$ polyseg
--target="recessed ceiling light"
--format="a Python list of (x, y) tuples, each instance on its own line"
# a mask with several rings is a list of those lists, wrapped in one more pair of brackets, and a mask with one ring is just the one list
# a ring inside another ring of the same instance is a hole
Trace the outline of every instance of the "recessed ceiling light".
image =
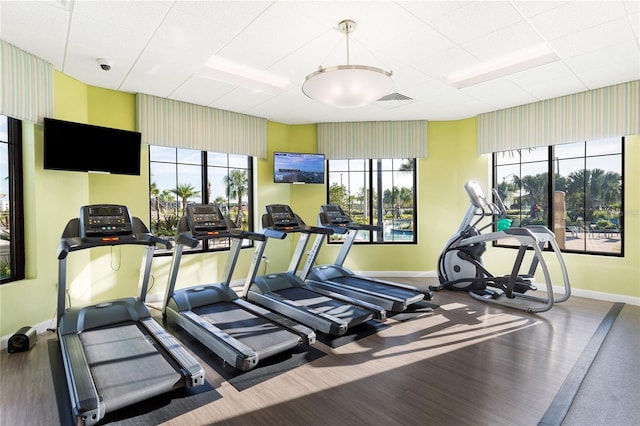
[(460, 71), (451, 74), (448, 79), (451, 84), (458, 89), (470, 86), (543, 65), (560, 60), (556, 53), (545, 44), (541, 44), (489, 61), (481, 63)]
[(212, 79), (226, 83), (260, 91), (274, 95), (280, 94), (291, 86), (291, 82), (281, 77), (271, 73), (226, 59), (218, 56), (212, 56), (196, 71), (196, 75)]

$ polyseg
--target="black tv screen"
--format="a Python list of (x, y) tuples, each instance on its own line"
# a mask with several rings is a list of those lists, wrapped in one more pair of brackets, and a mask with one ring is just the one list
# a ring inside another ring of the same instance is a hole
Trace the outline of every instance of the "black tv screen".
[(44, 169), (87, 172), (94, 172), (129, 175), (140, 175), (141, 133), (49, 118), (44, 118)]
[(323, 154), (297, 153), (287, 152), (274, 152), (274, 183), (295, 183), (324, 184), (325, 178), (325, 158)]

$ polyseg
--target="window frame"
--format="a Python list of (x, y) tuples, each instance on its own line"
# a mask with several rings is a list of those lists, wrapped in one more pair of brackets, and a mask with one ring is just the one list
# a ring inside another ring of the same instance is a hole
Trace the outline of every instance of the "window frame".
[[(383, 201), (384, 195), (384, 189), (377, 195), (378, 205), (375, 205), (374, 194), (373, 188), (377, 188), (378, 193), (382, 185), (382, 175), (386, 170), (382, 165), (384, 161), (407, 160), (412, 163), (411, 176), (413, 188), (413, 213), (412, 218), (413, 222), (412, 239), (408, 240), (396, 240), (386, 241), (384, 238), (384, 223), (382, 223), (383, 230), (377, 232), (361, 231), (369, 234), (366, 240), (356, 238), (353, 244), (374, 245), (387, 245), (391, 244), (412, 245), (417, 245), (418, 239), (418, 219), (417, 208), (418, 204), (417, 177), (417, 158), (411, 158), (396, 159), (390, 158), (376, 158), (374, 159), (364, 159), (334, 160), (335, 161), (361, 161), (366, 162), (364, 170), (361, 172), (366, 174), (366, 187), (371, 189), (367, 198), (364, 202), (367, 204), (367, 209), (371, 212), (376, 212), (369, 215), (368, 225), (376, 225), (373, 218), (384, 221)], [(329, 177), (331, 173), (331, 160), (327, 160), (327, 172), (326, 199), (327, 203), (331, 202), (330, 196), (331, 184)], [(342, 244), (344, 240), (343, 238), (327, 238), (327, 244)], [(341, 206), (345, 212), (350, 215), (350, 211), (349, 206)], [(399, 172), (399, 169), (391, 168), (392, 173)], [(348, 169), (347, 173), (353, 173)], [(378, 234), (378, 238), (373, 237)], [(346, 192), (349, 194), (348, 187)], [(333, 173), (340, 173), (340, 169), (339, 171)]]
[[(562, 253), (567, 253), (585, 255), (592, 255), (625, 258), (625, 252), (624, 220), (625, 212), (624, 204), (625, 194), (625, 138), (623, 135), (620, 139), (621, 145), (619, 154), (621, 158), (620, 171), (621, 180), (620, 185), (620, 209), (619, 222), (620, 252), (606, 251), (597, 251), (589, 250), (586, 245), (583, 250), (567, 248), (561, 248)], [(547, 198), (551, 206), (548, 207), (548, 213), (546, 226), (553, 231), (554, 229), (556, 210), (552, 207), (556, 185), (556, 173), (557, 161), (564, 160), (571, 158), (559, 158), (555, 156), (555, 145), (547, 146), (547, 157), (546, 161), (547, 165)], [(493, 189), (499, 186), (497, 169), (500, 165), (497, 164), (497, 157), (500, 153), (494, 152), (492, 155), (492, 179)], [(606, 155), (618, 155), (616, 154), (592, 155), (587, 154), (588, 143), (598, 141), (583, 141), (578, 143), (584, 144), (585, 149), (582, 157), (570, 157), (576, 159), (581, 159), (585, 166), (582, 170), (586, 170), (586, 164), (588, 159)], [(496, 247), (509, 248), (518, 248), (514, 245), (502, 244), (497, 241), (493, 241), (492, 245)], [(584, 191), (586, 194), (588, 182), (584, 181)], [(522, 162), (521, 158), (517, 164), (522, 167)], [(494, 231), (497, 229), (495, 223), (493, 226)], [(522, 151), (522, 149), (516, 149), (512, 151)], [(548, 246), (545, 250), (551, 250)], [(589, 237), (585, 234), (585, 238)]]
[(22, 121), (5, 115), (7, 119), (7, 141), (0, 141), (7, 144), (8, 160), (8, 169), (9, 209), (10, 223), (9, 266), (12, 270), (8, 276), (0, 276), (0, 285), (11, 282), (22, 280), (26, 278), (26, 253), (24, 225), (24, 197), (22, 139)]
[[(151, 173), (151, 164), (156, 163), (173, 164), (176, 169), (176, 178), (178, 165), (183, 164), (190, 164), (180, 162), (178, 158), (178, 150), (189, 151), (193, 151), (199, 153), (200, 163), (200, 185), (202, 189), (200, 194), (201, 202), (207, 204), (212, 202), (208, 184), (209, 172), (210, 167), (218, 167), (220, 166), (210, 165), (208, 160), (209, 154), (222, 154), (227, 156), (227, 162), (226, 171), (238, 169), (229, 165), (229, 156), (234, 154), (203, 151), (193, 149), (155, 145), (149, 144), (148, 149), (149, 177), (149, 200), (152, 200), (151, 190), (153, 177)], [(231, 238), (219, 238), (214, 241), (202, 240), (196, 248), (185, 248), (182, 254), (187, 254), (230, 251), (231, 245)], [(246, 171), (247, 169), (247, 182), (248, 186), (246, 196), (248, 200), (247, 211), (246, 210), (248, 231), (253, 231), (253, 186), (254, 158), (251, 156), (245, 156), (247, 159)], [(151, 154), (152, 146), (163, 148), (175, 149), (176, 155), (174, 161), (153, 161)], [(172, 256), (172, 250), (155, 250), (154, 257)], [(253, 241), (245, 239), (242, 244), (242, 248), (250, 248), (254, 246)], [(177, 200), (176, 212), (178, 220), (182, 217), (180, 214), (179, 201)], [(150, 207), (150, 222), (153, 227), (152, 210)], [(173, 239), (175, 235), (169, 237)]]

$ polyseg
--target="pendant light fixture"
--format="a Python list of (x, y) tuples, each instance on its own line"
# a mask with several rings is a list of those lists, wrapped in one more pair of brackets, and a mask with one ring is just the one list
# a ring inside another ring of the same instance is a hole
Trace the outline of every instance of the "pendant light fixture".
[(342, 20), (337, 27), (338, 31), (345, 33), (346, 39), (347, 64), (323, 68), (321, 65), (318, 70), (306, 76), (302, 86), (303, 93), (310, 98), (336, 108), (352, 108), (364, 106), (373, 102), (390, 93), (395, 85), (392, 76), (392, 72), (371, 66), (359, 65), (350, 65), (349, 60), (349, 34), (355, 31), (357, 24), (351, 20)]

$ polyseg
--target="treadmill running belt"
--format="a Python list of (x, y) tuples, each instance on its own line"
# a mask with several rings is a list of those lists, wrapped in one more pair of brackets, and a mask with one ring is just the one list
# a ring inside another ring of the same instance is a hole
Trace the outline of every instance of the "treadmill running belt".
[(295, 347), (302, 343), (300, 336), (274, 323), (252, 313), (231, 302), (220, 302), (213, 304), (192, 309), (192, 311), (252, 349), (263, 359), (287, 349)]
[(362, 323), (371, 319), (372, 313), (371, 311), (358, 306), (349, 304), (323, 295), (304, 288), (296, 287), (292, 287), (272, 292), (285, 299), (290, 300), (297, 305), (303, 306), (316, 312), (330, 315), (342, 319), (352, 326)]
[(399, 299), (412, 299), (419, 293), (406, 289), (391, 286), (365, 279), (349, 276), (342, 277), (337, 277), (329, 279), (328, 281), (338, 283), (347, 286), (374, 292), (385, 295), (395, 297)]
[(83, 332), (79, 335), (84, 347), (86, 358), (98, 391), (105, 405), (106, 412), (110, 412), (168, 391), (181, 385), (182, 379), (179, 369), (168, 361), (150, 336), (144, 334), (139, 325), (133, 322), (125, 325), (90, 330)]

